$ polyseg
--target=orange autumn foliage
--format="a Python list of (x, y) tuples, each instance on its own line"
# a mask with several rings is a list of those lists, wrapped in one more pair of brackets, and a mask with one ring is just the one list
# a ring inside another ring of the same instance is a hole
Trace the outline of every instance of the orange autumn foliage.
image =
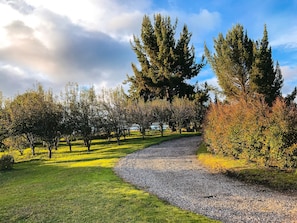
[(236, 158), (243, 158), (249, 161), (255, 162), (262, 166), (270, 166), (283, 169), (297, 168), (297, 109), (295, 105), (287, 106), (285, 102), (281, 99), (277, 99), (271, 108), (260, 98), (248, 101), (242, 100), (230, 103), (219, 103), (211, 105), (206, 117), (204, 132), (205, 141), (208, 146), (209, 151), (216, 154), (220, 154)]

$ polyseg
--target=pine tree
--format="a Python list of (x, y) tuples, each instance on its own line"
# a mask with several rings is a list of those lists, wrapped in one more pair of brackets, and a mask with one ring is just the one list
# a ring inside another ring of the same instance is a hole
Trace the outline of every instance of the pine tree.
[(208, 60), (218, 79), (219, 84), (227, 98), (236, 99), (243, 97), (246, 98), (250, 92), (249, 81), (249, 77), (251, 72), (253, 61), (253, 44), (251, 40), (247, 37), (247, 32), (244, 32), (243, 26), (237, 24), (232, 30), (227, 33), (226, 38), (220, 33), (217, 39), (214, 40), (214, 46), (216, 53), (212, 55), (209, 50), (205, 44), (205, 54)]
[(272, 51), (268, 39), (268, 33), (265, 25), (264, 28), (263, 38), (259, 41), (254, 41), (249, 38), (242, 25), (237, 24), (229, 31), (225, 38), (221, 33), (214, 41), (214, 46), (216, 53), (211, 54), (205, 44), (205, 54), (218, 79), (219, 84), (227, 98), (237, 100), (242, 97), (246, 100), (256, 95), (260, 95), (264, 96), (266, 103), (271, 106), (274, 100), (281, 95), (281, 90), (283, 81), (279, 65), (277, 62), (275, 69), (272, 57)]
[(204, 64), (201, 62), (200, 64), (196, 64), (195, 59), (194, 46), (189, 47), (191, 36), (185, 24), (178, 40), (175, 39), (175, 31), (177, 27), (177, 19), (172, 26), (170, 17), (163, 17), (159, 14), (154, 16), (154, 25), (148, 16), (144, 16), (142, 24), (141, 34), (141, 38), (134, 36), (134, 43), (131, 44), (140, 65), (140, 69), (132, 62), (132, 68), (135, 76), (128, 76), (127, 83), (131, 83), (130, 90), (130, 94), (135, 98), (143, 97), (145, 101), (152, 100), (157, 98), (164, 99), (171, 101), (175, 95), (182, 97), (191, 95), (194, 91), (194, 87), (185, 81), (197, 75)]
[(267, 29), (265, 24), (264, 29), (263, 37), (259, 44), (257, 41), (255, 44), (256, 48), (254, 64), (253, 63), (254, 68), (251, 77), (251, 84), (253, 91), (259, 94), (264, 95), (266, 102), (271, 106), (273, 102), (277, 97), (281, 95), (281, 90), (283, 81), (281, 72), (278, 61), (274, 69), (274, 62), (272, 58), (272, 51), (270, 45), (269, 47), (268, 34)]

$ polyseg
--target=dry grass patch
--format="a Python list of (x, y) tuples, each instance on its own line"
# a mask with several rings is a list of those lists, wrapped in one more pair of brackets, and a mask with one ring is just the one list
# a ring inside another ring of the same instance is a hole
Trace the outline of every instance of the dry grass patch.
[(222, 156), (209, 153), (204, 143), (202, 143), (199, 147), (197, 154), (197, 157), (200, 162), (211, 171), (218, 173), (218, 172), (226, 174), (226, 175), (248, 183), (257, 184), (263, 185), (276, 190), (284, 192), (288, 192), (297, 193), (297, 171), (283, 171), (272, 168), (260, 167), (253, 163), (248, 162), (242, 159), (236, 159), (229, 157)]

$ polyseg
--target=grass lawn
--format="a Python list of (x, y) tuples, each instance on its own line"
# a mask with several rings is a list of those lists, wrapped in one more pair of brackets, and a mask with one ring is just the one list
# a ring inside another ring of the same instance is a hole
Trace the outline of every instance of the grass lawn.
[(163, 201), (124, 182), (114, 174), (112, 169), (120, 157), (153, 144), (180, 136), (168, 134), (164, 137), (150, 136), (143, 140), (138, 136), (129, 137), (119, 145), (114, 142), (106, 142), (106, 140), (95, 140), (89, 153), (79, 140), (74, 145), (70, 154), (67, 146), (62, 143), (58, 150), (53, 152), (53, 158), (48, 160), (46, 148), (36, 148), (37, 156), (31, 157), (29, 148), (21, 158), (17, 153), (13, 154), (17, 161), (12, 171), (0, 172), (0, 222), (76, 222), (83, 223), (98, 222), (102, 223), (117, 222), (215, 222), (205, 217), (181, 210)]
[(212, 171), (225, 173), (227, 175), (246, 182), (256, 184), (260, 184), (279, 191), (286, 192), (290, 192), (297, 193), (297, 171), (281, 171), (276, 169), (260, 167), (253, 163), (249, 163), (244, 160), (234, 160), (233, 158), (221, 156), (210, 154), (207, 150), (206, 146), (202, 143), (199, 148), (197, 155), (199, 160), (207, 167)]

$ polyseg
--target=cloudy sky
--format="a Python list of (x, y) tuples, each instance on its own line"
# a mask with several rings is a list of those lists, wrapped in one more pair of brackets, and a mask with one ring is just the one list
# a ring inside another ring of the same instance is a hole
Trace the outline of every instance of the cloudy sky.
[[(51, 88), (58, 93), (63, 89), (68, 82), (77, 82), (80, 86), (113, 87), (120, 85), (125, 79), (127, 74), (132, 75), (131, 62), (137, 62), (130, 45), (131, 36), (140, 34), (142, 18), (145, 14), (152, 16), (157, 13), (178, 19), (179, 29), (185, 23), (193, 34), (192, 43), (196, 50), (197, 61), (200, 61), (203, 50), (204, 42), (212, 50), (213, 40), (220, 32), (224, 34), (238, 23), (242, 24), (246, 29), (250, 37), (255, 40), (262, 38), (264, 24), (267, 25), (270, 43), (273, 51), (273, 57), (275, 61), (279, 61), (285, 81), (283, 93), (289, 93), (297, 84), (297, 0), (251, 0), (247, 1), (239, 0), (114, 0), (0, 0), (0, 89), (6, 97), (14, 96), (19, 93), (23, 93), (37, 83), (41, 83), (46, 89)], [(207, 65), (193, 82), (207, 82), (216, 85), (216, 79), (210, 68)]]

